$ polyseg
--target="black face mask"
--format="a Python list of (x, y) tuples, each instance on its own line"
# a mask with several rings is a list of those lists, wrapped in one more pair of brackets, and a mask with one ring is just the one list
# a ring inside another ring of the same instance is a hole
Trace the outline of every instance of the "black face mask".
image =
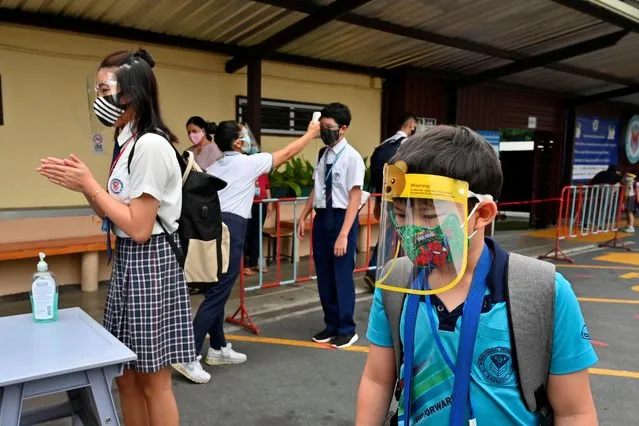
[(339, 130), (327, 129), (322, 129), (320, 132), (321, 138), (324, 144), (326, 145), (330, 145), (337, 141), (339, 138)]

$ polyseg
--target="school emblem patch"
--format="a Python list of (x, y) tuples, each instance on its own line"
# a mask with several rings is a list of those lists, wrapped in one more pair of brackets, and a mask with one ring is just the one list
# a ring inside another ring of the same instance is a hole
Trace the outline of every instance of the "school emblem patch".
[(119, 194), (121, 193), (123, 188), (123, 184), (121, 180), (115, 178), (111, 180), (110, 185), (110, 189), (111, 193), (115, 194)]
[(478, 360), (478, 365), (485, 379), (496, 384), (502, 384), (507, 383), (514, 373), (512, 363), (511, 349), (504, 347), (496, 347), (488, 349), (481, 354)]
[(341, 176), (339, 172), (334, 172), (333, 175), (333, 180), (338, 181), (340, 180)]

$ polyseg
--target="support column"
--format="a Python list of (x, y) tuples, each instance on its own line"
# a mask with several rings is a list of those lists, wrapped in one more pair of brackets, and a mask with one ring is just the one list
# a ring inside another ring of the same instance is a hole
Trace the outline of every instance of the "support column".
[(261, 87), (262, 65), (261, 58), (253, 58), (248, 62), (247, 85), (247, 123), (251, 130), (258, 144), (261, 144)]
[(576, 107), (573, 103), (569, 102), (566, 105), (564, 112), (564, 140), (561, 159), (562, 157), (561, 171), (562, 171), (560, 179), (563, 187), (571, 184), (574, 155), (574, 142), (576, 118)]
[(452, 83), (446, 85), (446, 120), (447, 124), (457, 124), (458, 112), (458, 86)]
[(99, 252), (86, 252), (82, 253), (81, 264), (81, 290), (84, 292), (96, 292), (98, 289), (99, 267)]

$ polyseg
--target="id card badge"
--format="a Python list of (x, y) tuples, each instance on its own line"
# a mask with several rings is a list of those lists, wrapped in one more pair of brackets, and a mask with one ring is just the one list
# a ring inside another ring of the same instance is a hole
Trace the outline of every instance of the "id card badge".
[(106, 233), (109, 229), (110, 225), (110, 220), (105, 216), (102, 220), (102, 222), (101, 231)]
[(326, 193), (324, 189), (319, 195), (315, 195), (318, 197), (317, 200), (317, 205), (314, 207), (321, 209), (325, 209), (326, 207)]
[(258, 198), (261, 196), (261, 191), (260, 186), (256, 183), (254, 196)]

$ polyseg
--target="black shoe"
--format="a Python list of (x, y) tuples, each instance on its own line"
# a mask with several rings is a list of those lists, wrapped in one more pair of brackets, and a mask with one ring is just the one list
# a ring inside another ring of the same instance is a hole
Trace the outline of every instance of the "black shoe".
[(336, 337), (336, 333), (332, 332), (330, 332), (326, 329), (323, 330), (312, 337), (312, 341), (319, 343), (327, 343), (329, 342)]
[(358, 336), (355, 332), (354, 334), (344, 335), (339, 336), (335, 337), (331, 340), (331, 345), (336, 348), (341, 349), (347, 348), (354, 344), (354, 343), (358, 341)]

